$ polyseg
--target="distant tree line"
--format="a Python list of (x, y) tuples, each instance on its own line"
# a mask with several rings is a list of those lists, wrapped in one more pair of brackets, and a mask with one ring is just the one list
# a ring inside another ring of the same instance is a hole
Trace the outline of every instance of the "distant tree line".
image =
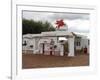
[(36, 21), (32, 20), (22, 19), (22, 34), (27, 34), (28, 33), (32, 34), (36, 34), (47, 31), (55, 31), (55, 29), (52, 24), (47, 21), (45, 22), (40, 21)]

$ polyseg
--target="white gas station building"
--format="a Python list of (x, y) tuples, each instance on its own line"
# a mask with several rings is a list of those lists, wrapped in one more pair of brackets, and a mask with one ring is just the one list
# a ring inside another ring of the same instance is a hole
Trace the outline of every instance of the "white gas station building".
[[(89, 40), (88, 36), (81, 34), (80, 34), (73, 32), (68, 31), (68, 29), (65, 29), (68, 27), (64, 27), (60, 29), (59, 30), (46, 32), (42, 32), (39, 34), (27, 34), (23, 35), (22, 44), (23, 44), (22, 47), (23, 53), (28, 53), (29, 50), (30, 52), (31, 50), (32, 54), (37, 54), (52, 55), (56, 55), (63, 56), (67, 54), (69, 56), (75, 56), (75, 49), (77, 50), (81, 50), (83, 48), (87, 48), (87, 53), (89, 53)], [(65, 45), (69, 46), (68, 47), (68, 51), (66, 52), (65, 53), (64, 46)]]

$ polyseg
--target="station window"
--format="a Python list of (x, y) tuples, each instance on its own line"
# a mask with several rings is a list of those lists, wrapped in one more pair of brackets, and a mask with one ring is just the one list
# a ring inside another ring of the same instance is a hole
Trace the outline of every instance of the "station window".
[(76, 46), (80, 46), (81, 44), (78, 40), (76, 43)]

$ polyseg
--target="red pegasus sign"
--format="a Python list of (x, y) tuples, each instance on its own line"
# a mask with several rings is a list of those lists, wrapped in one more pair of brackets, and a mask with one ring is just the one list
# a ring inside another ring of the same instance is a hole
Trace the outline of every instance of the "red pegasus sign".
[(59, 28), (64, 26), (65, 24), (63, 20), (61, 19), (62, 20), (57, 20), (55, 24), (57, 25), (56, 28), (58, 28), (59, 30)]

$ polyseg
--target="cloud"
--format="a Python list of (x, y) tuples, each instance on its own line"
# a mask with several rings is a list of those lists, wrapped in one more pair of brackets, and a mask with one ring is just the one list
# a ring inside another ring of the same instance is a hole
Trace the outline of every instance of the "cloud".
[(71, 13), (58, 13), (60, 14), (56, 13), (50, 16), (49, 17), (49, 18), (54, 19), (66, 19), (71, 20), (80, 19), (89, 20), (89, 14), (83, 14)]
[(66, 25), (67, 23), (68, 27), (69, 31), (84, 32), (89, 32), (90, 25), (88, 24), (90, 24), (89, 21), (89, 14), (84, 14), (80, 13), (82, 14), (78, 13), (61, 13), (47, 12), (41, 12), (27, 11), (23, 11), (23, 18), (28, 19), (32, 19), (36, 21), (41, 21), (45, 22), (46, 21), (50, 22), (53, 26), (56, 26), (55, 23), (56, 20), (59, 19), (63, 19)]
[(32, 11), (34, 12), (30, 11), (23, 11), (23, 18), (29, 19), (42, 20), (48, 20), (53, 21), (59, 19), (66, 19), (71, 20), (80, 19), (89, 20), (89, 14), (75, 13), (66, 13), (68, 12), (64, 13), (60, 13), (48, 12), (36, 12)]
[(64, 22), (68, 25), (68, 29), (69, 31), (82, 32), (89, 32), (90, 27), (90, 23), (89, 20), (83, 20), (78, 19), (74, 20), (67, 20)]
[(31, 20), (29, 19), (32, 19), (36, 21), (47, 21), (52, 22), (52, 19), (48, 17), (53, 15), (53, 13), (41, 12), (28, 11), (23, 11), (23, 18)]

